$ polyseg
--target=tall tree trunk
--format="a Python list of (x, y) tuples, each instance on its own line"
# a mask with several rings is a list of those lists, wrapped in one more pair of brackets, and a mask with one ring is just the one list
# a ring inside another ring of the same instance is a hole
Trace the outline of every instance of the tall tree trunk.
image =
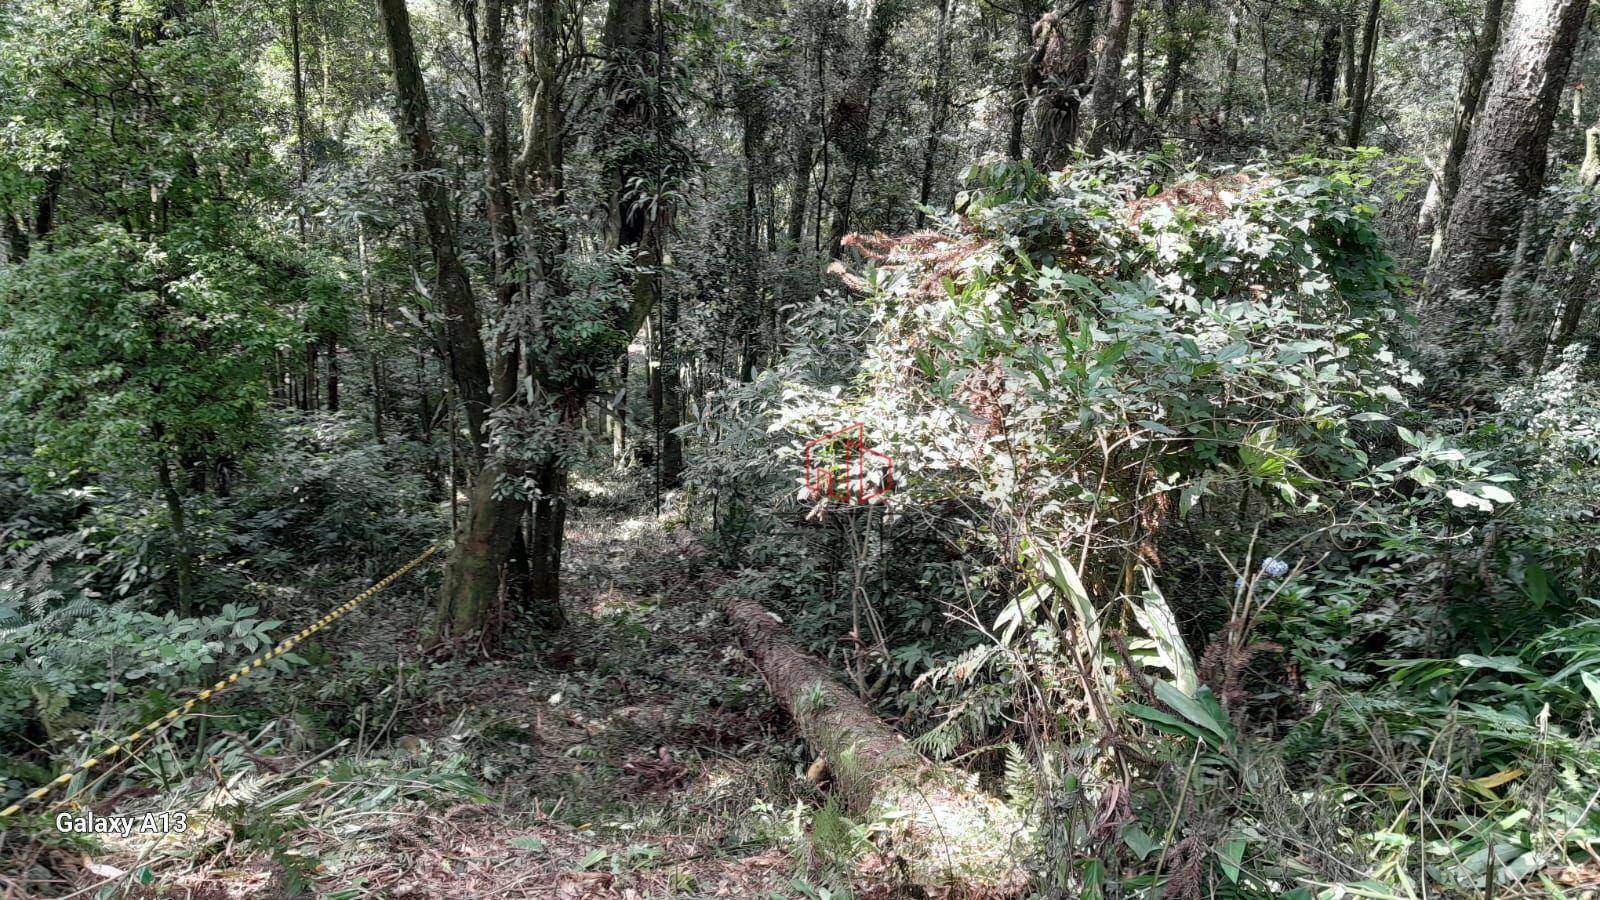
[(1100, 38), (1095, 49), (1096, 65), (1089, 110), (1090, 131), (1085, 142), (1085, 151), (1090, 157), (1100, 155), (1110, 142), (1116, 127), (1122, 96), (1121, 72), (1122, 60), (1126, 52), (1130, 28), (1136, 0), (1111, 0), (1105, 32)]
[(680, 351), (677, 343), (679, 303), (675, 291), (666, 291), (661, 299), (659, 322), (659, 401), (656, 423), (660, 446), (659, 467), (661, 486), (665, 489), (680, 487), (683, 467), (682, 438), (674, 430), (682, 424), (683, 390), (680, 369)]
[[(455, 223), (429, 126), (426, 89), (416, 57), (405, 0), (377, 0), (387, 42), (399, 111), (398, 122), (402, 138), (410, 149), (419, 200), (436, 269), (435, 298), (446, 317), (445, 347), (453, 381), (464, 408), (474, 453), (481, 460), (486, 450), (486, 418), (490, 394), (490, 373), (479, 329), (479, 318), (469, 277), (457, 254)], [(468, 514), (460, 520), (447, 564), (436, 619), (436, 640), (459, 639), (475, 631), (492, 643), (500, 620), (497, 611), (504, 597), (502, 583), (520, 516), (520, 506), (495, 501), (504, 467), (496, 460), (482, 465), (472, 487)]]
[(1182, 31), (1179, 16), (1180, 0), (1162, 0), (1163, 19), (1166, 30), (1162, 80), (1153, 109), (1157, 123), (1164, 121), (1170, 113), (1175, 98), (1182, 83), (1184, 69), (1192, 49), (1192, 37)]
[(1229, 41), (1224, 64), (1224, 79), (1221, 99), (1220, 124), (1225, 130), (1229, 125), (1231, 120), (1235, 95), (1237, 90), (1239, 53), (1242, 42), (1242, 0), (1237, 0), (1229, 9)]
[(807, 210), (812, 178), (818, 155), (818, 139), (822, 131), (827, 100), (825, 72), (827, 48), (831, 29), (828, 22), (817, 22), (812, 30), (809, 60), (814, 60), (815, 79), (806, 116), (794, 129), (792, 148), (793, 165), (787, 222), (788, 252), (797, 252), (804, 236)]
[(1023, 7), (1012, 14), (1016, 34), (1017, 72), (1009, 105), (1009, 119), (1006, 154), (1008, 159), (1020, 161), (1024, 155), (1025, 145), (1024, 136), (1027, 112), (1033, 93), (1040, 80), (1034, 48), (1033, 33), (1034, 16)]
[(470, 280), (458, 256), (455, 225), (447, 186), (428, 122), (428, 101), (422, 74), (416, 59), (409, 19), (404, 0), (378, 0), (389, 52), (399, 111), (398, 122), (403, 142), (411, 150), (411, 163), (435, 271), (434, 299), (446, 317), (444, 332), (447, 361), (462, 404), (475, 453), (485, 446), (485, 427), (490, 393), (488, 364), (480, 332), (480, 321)]
[(952, 0), (939, 0), (939, 13), (935, 41), (935, 75), (930, 102), (930, 115), (924, 146), (916, 225), (919, 230), (927, 222), (924, 208), (930, 203), (935, 170), (940, 150), (940, 142), (947, 120), (950, 101), (950, 89), (949, 78), (951, 30), (949, 21), (951, 12)]
[(296, 134), (296, 152), (298, 160), (298, 195), (295, 201), (297, 225), (300, 240), (303, 245), (307, 238), (307, 221), (304, 192), (307, 186), (309, 171), (309, 161), (306, 134), (306, 98), (305, 94), (299, 4), (301, 0), (289, 0), (294, 110)]
[(1323, 139), (1331, 143), (1337, 139), (1337, 110), (1335, 105), (1341, 53), (1341, 24), (1335, 11), (1332, 18), (1323, 24), (1316, 67), (1313, 79), (1311, 97), (1313, 114), (1317, 119), (1315, 126)]
[(1456, 103), (1454, 123), (1446, 152), (1436, 179), (1436, 190), (1431, 208), (1426, 202), (1418, 223), (1418, 235), (1433, 235), (1430, 250), (1430, 264), (1436, 257), (1460, 182), (1460, 166), (1474, 122), (1481, 105), (1483, 93), (1499, 41), (1505, 0), (1485, 0), (1477, 39), (1463, 72)]
[(1359, 0), (1346, 0), (1341, 14), (1340, 27), (1341, 57), (1342, 61), (1339, 94), (1339, 104), (1342, 111), (1348, 113), (1352, 106), (1358, 70), (1357, 36), (1360, 26), (1358, 19)]
[(358, 220), (357, 224), (358, 250), (362, 294), (367, 313), (367, 336), (366, 340), (372, 390), (372, 422), (375, 440), (379, 445), (385, 442), (384, 414), (385, 410), (383, 347), (381, 337), (385, 313), (371, 289), (371, 267), (367, 252), (364, 225)]
[(1034, 105), (1037, 133), (1034, 158), (1045, 168), (1057, 169), (1069, 159), (1083, 126), (1083, 99), (1090, 75), (1090, 58), (1098, 7), (1096, 0), (1080, 0), (1074, 5), (1075, 15), (1068, 34), (1066, 22), (1055, 12), (1046, 12), (1033, 29), (1034, 55), (1032, 66), (1040, 80)]
[(1382, 0), (1370, 0), (1362, 34), (1361, 55), (1351, 94), (1351, 114), (1345, 138), (1346, 146), (1358, 147), (1362, 136), (1375, 74), (1373, 64), (1378, 38), (1378, 29)]
[(326, 359), (326, 407), (329, 412), (338, 412), (340, 408), (340, 374), (338, 356), (337, 334), (330, 332), (325, 335), (323, 348)]
[[(194, 564), (188, 536), (183, 498), (173, 477), (167, 452), (163, 449), (158, 453), (157, 466), (158, 481), (168, 510), (169, 528), (175, 558), (174, 573), (175, 577), (174, 596), (180, 616), (189, 616), (192, 612), (193, 582)], [(159, 442), (163, 431), (158, 425), (155, 430)]]
[(667, 429), (676, 427), (682, 400), (675, 345), (676, 299), (663, 303), (662, 271), (666, 262), (664, 223), (670, 215), (660, 197), (636, 198), (636, 183), (660, 176), (660, 162), (654, 157), (669, 146), (672, 113), (665, 101), (665, 84), (658, 79), (666, 59), (663, 26), (648, 0), (610, 0), (603, 39), (607, 58), (608, 129), (615, 135), (628, 135), (645, 149), (620, 155), (609, 170), (611, 219), (607, 243), (614, 248), (628, 250), (645, 271), (633, 275), (633, 299), (622, 327), (630, 337), (658, 305), (662, 318), (660, 387), (662, 394), (657, 427), (663, 450), (659, 462), (663, 486), (676, 486), (682, 467), (681, 438)]
[(1340, 30), (1337, 19), (1323, 23), (1311, 101), (1318, 106), (1320, 113), (1326, 115), (1328, 107), (1333, 104), (1337, 85), (1340, 56)]
[(319, 349), (317, 343), (309, 336), (305, 337), (302, 410), (309, 412), (316, 410), (319, 406)]
[(870, 169), (876, 154), (871, 129), (875, 103), (885, 69), (888, 43), (899, 12), (899, 0), (874, 0), (869, 4), (863, 59), (835, 107), (833, 137), (845, 164), (843, 175), (836, 195), (830, 233), (828, 256), (837, 256), (843, 239), (850, 230), (858, 186), (864, 171)]
[[(1477, 367), (1486, 351), (1511, 349), (1492, 346), (1488, 323), (1493, 321), (1498, 295), (1509, 269), (1529, 202), (1543, 186), (1550, 132), (1589, 0), (1515, 0), (1503, 45), (1495, 57), (1484, 105), (1470, 136), (1461, 167), (1460, 190), (1449, 216), (1434, 279), (1426, 293), (1423, 308), (1424, 361), (1442, 391), (1462, 396), (1462, 376)], [(1521, 367), (1514, 352), (1501, 357), (1508, 372)]]
[(786, 230), (790, 252), (797, 250), (803, 237), (806, 218), (807, 203), (816, 152), (815, 148), (816, 132), (815, 122), (810, 119), (795, 129), (792, 152), (793, 166)]

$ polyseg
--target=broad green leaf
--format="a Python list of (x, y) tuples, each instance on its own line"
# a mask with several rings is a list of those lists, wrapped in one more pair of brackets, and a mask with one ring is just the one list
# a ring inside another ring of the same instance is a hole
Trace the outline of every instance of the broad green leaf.
[(1232, 739), (1232, 729), (1209, 690), (1202, 688), (1195, 697), (1190, 697), (1169, 681), (1157, 681), (1154, 687), (1157, 697), (1180, 715), (1203, 730), (1213, 741), (1207, 741), (1218, 748), (1226, 744)]

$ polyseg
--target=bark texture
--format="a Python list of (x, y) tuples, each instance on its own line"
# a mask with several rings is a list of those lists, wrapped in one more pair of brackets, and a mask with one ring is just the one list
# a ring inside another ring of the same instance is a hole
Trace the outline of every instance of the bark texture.
[(876, 0), (869, 4), (862, 55), (841, 95), (835, 101), (831, 120), (831, 137), (844, 165), (839, 185), (834, 199), (828, 251), (830, 257), (837, 256), (844, 237), (851, 229), (860, 182), (867, 176), (877, 161), (876, 144), (872, 132), (874, 108), (886, 69), (889, 43), (902, 11), (902, 0)]
[(1378, 37), (1378, 29), (1382, 0), (1371, 0), (1363, 26), (1360, 59), (1351, 89), (1350, 104), (1351, 113), (1345, 142), (1347, 146), (1354, 147), (1358, 146), (1363, 135), (1374, 76), (1374, 60)]
[(926, 214), (921, 207), (927, 207), (931, 198), (935, 171), (940, 151), (940, 142), (947, 120), (950, 102), (950, 55), (951, 33), (950, 24), (951, 0), (939, 0), (939, 14), (936, 35), (935, 78), (930, 106), (931, 112), (924, 146), (919, 196), (919, 208), (916, 215), (916, 228), (921, 229), (926, 224)]
[(1082, 0), (1072, 8), (1074, 17), (1070, 25), (1062, 15), (1053, 11), (1045, 13), (1033, 27), (1033, 51), (1028, 70), (1035, 82), (1028, 86), (1032, 96), (1037, 133), (1033, 157), (1043, 168), (1056, 169), (1068, 161), (1081, 129), (1084, 97), (1090, 78), (1090, 54), (1098, 8), (1096, 0)]
[(1091, 130), (1085, 143), (1085, 150), (1089, 156), (1098, 156), (1111, 142), (1122, 99), (1121, 65), (1126, 51), (1135, 4), (1134, 0), (1111, 0), (1105, 32), (1096, 45), (1096, 65), (1090, 101), (1090, 116)]
[(1418, 224), (1418, 235), (1433, 235), (1430, 256), (1437, 253), (1449, 215), (1449, 210), (1459, 189), (1461, 164), (1472, 128), (1481, 104), (1496, 49), (1499, 43), (1505, 0), (1485, 0), (1479, 33), (1470, 58), (1464, 71), (1456, 105), (1454, 125), (1438, 177), (1430, 188), (1429, 202), (1425, 203)]
[(786, 630), (759, 604), (744, 599), (729, 602), (726, 609), (740, 640), (776, 698), (789, 711), (812, 748), (825, 757), (834, 774), (835, 788), (854, 812), (879, 817), (898, 811), (899, 817), (890, 819), (890, 847), (909, 882), (925, 890), (945, 889), (953, 897), (996, 898), (1020, 895), (1026, 881), (1020, 862), (1027, 852), (1022, 822), (1010, 808), (968, 785), (968, 779), (921, 757), (903, 737), (876, 717), (856, 696), (832, 678), (824, 663), (796, 649)]
[[(455, 223), (428, 122), (428, 102), (422, 75), (417, 62), (405, 0), (379, 0), (379, 10), (387, 40), (397, 97), (401, 132), (411, 151), (419, 198), (436, 269), (435, 295), (446, 317), (445, 350), (454, 383), (464, 405), (475, 458), (483, 460), (487, 452), (487, 416), (491, 394), (491, 372), (481, 336), (475, 296), (467, 273), (458, 256)], [(513, 551), (522, 507), (503, 490), (504, 465), (493, 460), (481, 466), (471, 483), (468, 514), (458, 522), (436, 613), (435, 639), (457, 639), (475, 632), (492, 645), (510, 580), (526, 583), (524, 563), (513, 564)], [(503, 401), (514, 383), (515, 364), (500, 354), (492, 396)], [(502, 196), (495, 225), (504, 229), (509, 212)], [(502, 251), (504, 233), (495, 235)]]
[(466, 412), (468, 428), (475, 447), (483, 447), (490, 389), (489, 369), (479, 329), (480, 323), (469, 275), (458, 257), (455, 223), (442, 170), (428, 122), (428, 101), (422, 73), (416, 58), (409, 17), (404, 0), (379, 0), (378, 7), (386, 38), (395, 88), (402, 141), (410, 148), (420, 205), (436, 270), (435, 297), (447, 319), (445, 327), (446, 348), (451, 373)]
[[(1459, 393), (1461, 376), (1478, 366), (1494, 340), (1492, 330), (1500, 289), (1513, 262), (1528, 202), (1543, 184), (1552, 124), (1589, 0), (1516, 0), (1502, 47), (1494, 59), (1488, 94), (1468, 143), (1461, 169), (1461, 189), (1451, 210), (1434, 277), (1423, 302), (1424, 363), (1441, 388)], [(1513, 371), (1521, 367), (1514, 352), (1501, 359), (1506, 369)]]

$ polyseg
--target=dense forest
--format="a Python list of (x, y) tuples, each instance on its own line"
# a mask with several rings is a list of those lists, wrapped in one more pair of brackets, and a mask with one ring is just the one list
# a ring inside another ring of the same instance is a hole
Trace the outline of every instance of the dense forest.
[(0, 897), (643, 898), (1423, 898), (1600, 896), (1600, 346), (1600, 101), (1600, 14), (1577, 0), (0, 0)]

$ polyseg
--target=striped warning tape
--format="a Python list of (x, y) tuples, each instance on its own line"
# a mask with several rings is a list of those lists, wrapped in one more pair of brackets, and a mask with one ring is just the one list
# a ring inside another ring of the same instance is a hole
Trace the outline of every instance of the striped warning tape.
[[(211, 686), (200, 691), (193, 697), (93, 756), (84, 760), (0, 812), (0, 819), (14, 815), (24, 806), (43, 798), (58, 786), (65, 784), (82, 772), (86, 772), (131, 748), (134, 743), (165, 728), (203, 702), (227, 689), (244, 677), (275, 659), (345, 615), (392, 584), (433, 555), (443, 544), (436, 541), (416, 557), (367, 589), (334, 609), (302, 630), (279, 643), (269, 651), (256, 657)], [(75, 796), (75, 792), (58, 802), (65, 802)]]

